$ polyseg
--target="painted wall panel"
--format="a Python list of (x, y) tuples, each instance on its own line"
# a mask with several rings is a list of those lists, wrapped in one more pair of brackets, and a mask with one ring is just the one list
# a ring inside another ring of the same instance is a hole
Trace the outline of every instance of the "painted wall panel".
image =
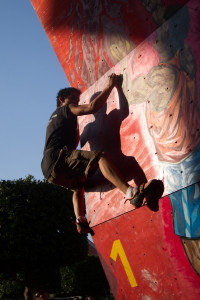
[[(161, 16), (163, 15), (165, 8), (175, 3), (179, 5), (183, 5), (189, 1), (185, 0), (168, 0), (164, 1), (156, 0), (151, 1), (141, 0), (118, 1), (110, 0), (96, 1), (64, 0), (31, 0), (31, 2), (40, 20), (61, 64), (70, 84), (79, 87), (84, 91), (95, 82), (112, 67), (138, 45), (158, 27), (162, 24)], [(151, 16), (150, 10), (154, 10)]]
[[(81, 142), (84, 149), (100, 150), (108, 152), (124, 177), (128, 180), (133, 179), (132, 184), (139, 184), (145, 180), (155, 177), (164, 180), (166, 195), (199, 181), (200, 173), (200, 160), (199, 149), (200, 133), (199, 95), (198, 91), (199, 81), (199, 57), (196, 50), (200, 48), (198, 38), (200, 33), (194, 30), (198, 22), (199, 13), (193, 8), (197, 1), (190, 1), (187, 7), (180, 9), (177, 15), (172, 16), (172, 18), (152, 34), (135, 49), (133, 50), (112, 69), (84, 93), (82, 99), (83, 103), (97, 91), (104, 89), (106, 76), (114, 71), (123, 74), (124, 78), (123, 89), (125, 95), (118, 95), (116, 91), (111, 95), (107, 105), (106, 116), (104, 109), (93, 117), (80, 117)], [(121, 193), (111, 189), (111, 185), (105, 182), (97, 174), (88, 184), (86, 199), (89, 217), (93, 225), (132, 209), (128, 204), (124, 207)], [(179, 39), (172, 50), (171, 39)], [(191, 30), (193, 34), (193, 40), (189, 28), (190, 24), (189, 19), (191, 20)], [(183, 23), (187, 24), (183, 33), (182, 29)], [(93, 188), (98, 178), (100, 183)], [(189, 9), (193, 17), (189, 18)], [(163, 39), (168, 33), (168, 40)], [(191, 45), (186, 44), (189, 31), (188, 41)], [(160, 38), (163, 42), (158, 46)], [(173, 30), (178, 27), (180, 32)]]
[(114, 89), (104, 107), (94, 116), (80, 117), (79, 122), (82, 148), (88, 150), (106, 151), (110, 156), (124, 178), (134, 186), (152, 178), (162, 179), (165, 187), (164, 196), (160, 201), (159, 210), (153, 211), (146, 207), (136, 210), (128, 203), (120, 192), (104, 179), (99, 171), (87, 182), (85, 195), (87, 215), (95, 232), (94, 240), (116, 299), (199, 299), (200, 287), (199, 277), (200, 271), (200, 148), (200, 5), (199, 0), (184, 1), (180, 0), (138, 0), (116, 1), (112, 0), (80, 1), (31, 0), (37, 14), (71, 85), (82, 89), (81, 103), (86, 103), (98, 92), (104, 89), (110, 73), (123, 74), (123, 94)]
[[(185, 299), (199, 299), (200, 293), (200, 278), (193, 269), (190, 264), (184, 251), (180, 238), (174, 234), (172, 213), (170, 201), (169, 197), (165, 197), (160, 200), (160, 207), (159, 212), (152, 212), (146, 207), (136, 210), (130, 212), (97, 226), (93, 228), (95, 232), (94, 241), (103, 266), (109, 280), (115, 299)], [(130, 285), (136, 283), (134, 287)]]

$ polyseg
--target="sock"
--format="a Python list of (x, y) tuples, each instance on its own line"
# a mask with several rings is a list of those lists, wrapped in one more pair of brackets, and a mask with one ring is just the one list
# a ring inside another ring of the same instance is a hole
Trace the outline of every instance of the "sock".
[(79, 216), (76, 220), (77, 223), (83, 223), (87, 221), (88, 220), (84, 217), (86, 216)]
[(135, 193), (134, 192), (134, 188), (131, 186), (129, 186), (126, 193), (126, 198), (129, 199), (133, 197)]

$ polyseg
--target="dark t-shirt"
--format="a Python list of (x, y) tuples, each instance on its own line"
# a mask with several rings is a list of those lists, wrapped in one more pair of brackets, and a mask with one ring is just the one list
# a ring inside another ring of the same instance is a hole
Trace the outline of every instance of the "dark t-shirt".
[(45, 178), (48, 179), (51, 173), (52, 168), (58, 157), (60, 151), (65, 145), (72, 149), (76, 149), (77, 127), (77, 117), (71, 113), (67, 105), (56, 109), (51, 116), (48, 123), (46, 131), (46, 137), (44, 150), (43, 155), (44, 153), (43, 159), (41, 165), (42, 171)]

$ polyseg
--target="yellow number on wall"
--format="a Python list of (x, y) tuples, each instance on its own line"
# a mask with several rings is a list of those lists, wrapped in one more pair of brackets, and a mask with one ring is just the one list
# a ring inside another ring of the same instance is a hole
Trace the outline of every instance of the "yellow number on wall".
[(111, 251), (110, 258), (114, 260), (115, 262), (117, 259), (118, 254), (120, 258), (123, 266), (125, 270), (127, 276), (130, 283), (131, 287), (136, 287), (137, 285), (137, 283), (134, 276), (127, 258), (122, 245), (120, 241), (121, 240), (115, 240), (113, 243), (112, 249)]

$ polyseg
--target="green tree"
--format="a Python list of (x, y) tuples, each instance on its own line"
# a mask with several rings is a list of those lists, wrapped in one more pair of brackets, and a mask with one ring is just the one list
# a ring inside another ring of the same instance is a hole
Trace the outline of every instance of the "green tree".
[(61, 293), (60, 291), (59, 295), (69, 295), (76, 294), (75, 289), (76, 275), (72, 267), (65, 266), (60, 269), (61, 279)]
[(110, 288), (108, 282), (101, 264), (99, 258), (96, 256), (88, 256), (83, 260), (69, 267), (62, 268), (61, 273), (61, 287), (62, 295), (72, 295), (93, 296), (96, 298), (98, 296), (104, 296), (110, 292)]
[(14, 280), (10, 279), (11, 280), (5, 280), (4, 276), (1, 273), (0, 276), (0, 299), (7, 300), (19, 299), (23, 299), (23, 287), (20, 279), (20, 285), (16, 280), (18, 278), (18, 274), (16, 274), (16, 279)]
[(106, 277), (104, 272), (100, 261), (98, 257), (94, 256), (89, 256), (84, 260), (75, 266), (77, 266), (76, 273), (76, 280), (75, 289), (78, 293), (78, 294), (82, 295), (95, 296), (93, 297), (100, 296), (105, 296), (105, 292), (110, 290), (110, 288)]
[(26, 178), (12, 181), (0, 181), (0, 269), (1, 279), (3, 280), (20, 282), (24, 289), (25, 299), (32, 299), (32, 290), (40, 285), (52, 292), (58, 291), (60, 282), (58, 274), (61, 267), (83, 260), (87, 255), (87, 238), (78, 234), (75, 227), (72, 225), (70, 217), (74, 216), (71, 198), (71, 193), (63, 188), (50, 184), (45, 181), (37, 181), (31, 175)]

